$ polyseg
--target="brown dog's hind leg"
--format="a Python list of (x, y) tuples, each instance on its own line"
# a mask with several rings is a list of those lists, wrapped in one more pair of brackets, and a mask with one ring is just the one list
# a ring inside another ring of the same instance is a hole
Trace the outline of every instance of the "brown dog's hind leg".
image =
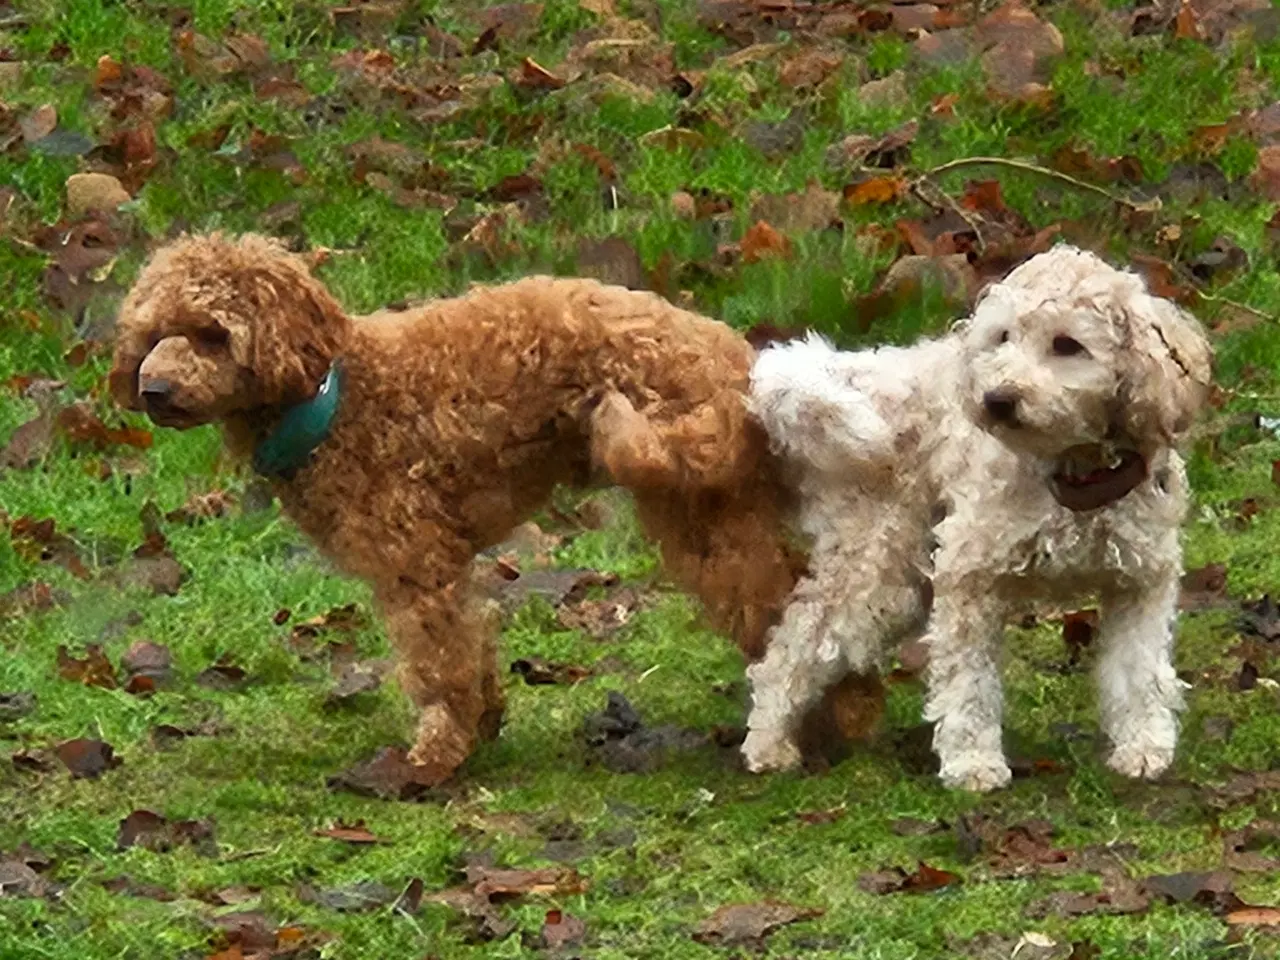
[(593, 463), (604, 468), (615, 483), (633, 490), (655, 489), (696, 491), (703, 490), (726, 490), (739, 486), (756, 467), (766, 443), (759, 427), (749, 419), (741, 392), (726, 388), (710, 401), (668, 422), (655, 422), (638, 410), (622, 392), (608, 392), (591, 415), (591, 442)]
[(401, 577), (396, 584), (379, 591), (379, 600), (385, 611), (390, 634), (398, 655), (398, 672), (402, 687), (420, 711), (416, 742), (408, 758), (429, 771), (436, 782), (448, 780), (472, 752), (479, 738), (496, 736), (502, 713), (502, 689), (496, 673), (496, 638), (491, 619), (471, 605), (465, 574), (436, 590)]
[(591, 450), (593, 462), (607, 471), (615, 483), (630, 488), (670, 487), (679, 483), (679, 466), (669, 447), (650, 421), (635, 409), (631, 402), (621, 393), (611, 392), (604, 397), (591, 415)]

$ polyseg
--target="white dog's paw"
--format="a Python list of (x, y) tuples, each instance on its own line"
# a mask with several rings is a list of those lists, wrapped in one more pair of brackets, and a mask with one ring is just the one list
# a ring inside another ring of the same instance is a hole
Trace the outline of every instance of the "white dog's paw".
[(800, 750), (791, 738), (778, 730), (756, 729), (749, 731), (743, 743), (741, 750), (747, 769), (754, 773), (789, 770), (799, 766), (802, 761)]
[(944, 785), (950, 788), (983, 793), (1005, 787), (1011, 782), (1012, 773), (1004, 758), (998, 755), (979, 755), (949, 764), (944, 764), (939, 775)]
[(1107, 760), (1107, 764), (1113, 771), (1131, 778), (1155, 779), (1167, 770), (1173, 762), (1175, 751), (1174, 747), (1160, 747), (1149, 744), (1137, 743), (1118, 746)]

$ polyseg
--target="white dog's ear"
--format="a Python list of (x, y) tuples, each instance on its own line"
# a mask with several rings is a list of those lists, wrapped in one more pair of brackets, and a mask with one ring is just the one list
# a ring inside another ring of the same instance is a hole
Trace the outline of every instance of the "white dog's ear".
[(1119, 362), (1121, 415), (1127, 433), (1136, 440), (1172, 445), (1188, 431), (1207, 400), (1211, 384), (1213, 354), (1211, 345), (1198, 321), (1171, 301), (1154, 297), (1144, 292), (1136, 294), (1121, 306), (1125, 343)]

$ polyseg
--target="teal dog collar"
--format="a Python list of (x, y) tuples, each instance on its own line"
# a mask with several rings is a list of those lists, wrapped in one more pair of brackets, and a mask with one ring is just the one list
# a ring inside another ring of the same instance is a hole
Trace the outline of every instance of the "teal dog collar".
[(315, 396), (311, 399), (287, 409), (271, 432), (258, 444), (253, 453), (252, 464), (255, 471), (264, 476), (285, 478), (305, 465), (316, 448), (328, 437), (337, 414), (341, 396), (343, 378), (339, 365), (336, 360), (330, 367)]

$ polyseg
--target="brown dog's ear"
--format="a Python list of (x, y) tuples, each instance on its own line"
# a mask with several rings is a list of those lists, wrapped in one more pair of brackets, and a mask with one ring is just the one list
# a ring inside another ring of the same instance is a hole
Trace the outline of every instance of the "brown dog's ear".
[(116, 403), (123, 409), (138, 410), (142, 409), (138, 391), (138, 381), (139, 371), (153, 343), (153, 338), (144, 321), (139, 315), (139, 306), (149, 289), (144, 268), (144, 273), (122, 302), (116, 323), (116, 339), (114, 344), (112, 366), (108, 378), (109, 392)]
[(1121, 322), (1128, 337), (1120, 360), (1121, 398), (1126, 429), (1136, 441), (1172, 446), (1188, 431), (1207, 401), (1212, 379), (1212, 348), (1198, 320), (1170, 301), (1144, 293), (1133, 296), (1123, 307)]
[[(257, 402), (265, 406), (288, 406), (310, 399), (347, 342), (350, 320), (322, 283), (312, 276), (303, 261), (275, 244), (257, 237), (246, 237), (241, 240), (241, 250), (254, 260), (255, 265), (242, 270), (235, 278), (238, 296), (237, 311), (244, 316), (223, 321), (230, 330), (235, 360), (252, 372), (256, 382)], [(237, 325), (250, 335), (246, 338), (238, 337)]]

